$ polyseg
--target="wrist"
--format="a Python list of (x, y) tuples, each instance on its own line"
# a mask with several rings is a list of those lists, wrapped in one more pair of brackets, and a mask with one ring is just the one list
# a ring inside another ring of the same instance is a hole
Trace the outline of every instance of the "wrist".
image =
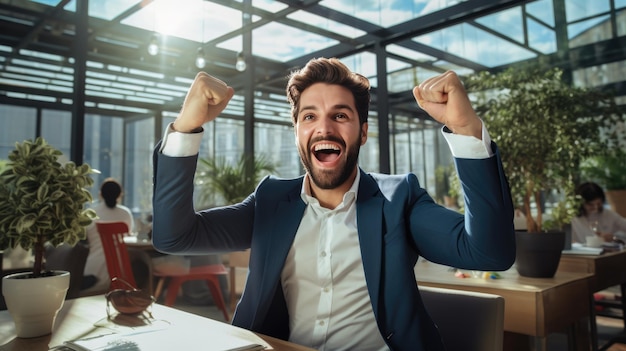
[(184, 125), (181, 123), (177, 123), (177, 121), (174, 121), (171, 125), (172, 130), (177, 132), (184, 133), (198, 133), (203, 131), (203, 130), (202, 126), (196, 127)]

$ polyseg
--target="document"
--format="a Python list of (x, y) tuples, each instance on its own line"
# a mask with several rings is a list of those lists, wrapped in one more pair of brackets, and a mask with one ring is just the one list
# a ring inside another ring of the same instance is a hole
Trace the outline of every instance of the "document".
[(601, 255), (606, 250), (602, 247), (598, 248), (584, 246), (584, 245), (576, 243), (573, 243), (571, 249), (562, 251), (563, 254), (594, 255)]
[(120, 333), (115, 333), (75, 340), (67, 341), (62, 345), (51, 350), (58, 351), (141, 351), (166, 350), (207, 351), (246, 351), (269, 350), (273, 348), (254, 333), (243, 329), (238, 330), (234, 333), (213, 332), (209, 330), (192, 330), (173, 327), (159, 330), (151, 329)]

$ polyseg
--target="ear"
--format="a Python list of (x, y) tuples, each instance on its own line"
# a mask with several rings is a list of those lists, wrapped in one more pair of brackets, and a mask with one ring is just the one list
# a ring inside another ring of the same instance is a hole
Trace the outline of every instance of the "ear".
[(361, 127), (361, 145), (363, 145), (366, 143), (367, 139), (368, 123), (363, 123)]

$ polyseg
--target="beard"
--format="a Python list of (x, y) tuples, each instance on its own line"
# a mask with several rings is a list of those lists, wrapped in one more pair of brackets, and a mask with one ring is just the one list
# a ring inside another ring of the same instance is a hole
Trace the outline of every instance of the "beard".
[[(298, 147), (302, 165), (309, 175), (312, 182), (318, 187), (322, 189), (334, 189), (345, 183), (349, 179), (357, 164), (362, 139), (361, 134), (352, 145), (345, 145), (344, 141), (336, 137), (317, 138), (310, 140), (308, 147), (305, 150), (300, 143)], [(333, 169), (317, 169), (313, 167), (312, 157), (315, 157), (314, 153), (310, 152), (312, 144), (323, 140), (334, 141), (339, 143), (345, 148), (345, 156), (341, 155), (344, 159), (343, 164)]]

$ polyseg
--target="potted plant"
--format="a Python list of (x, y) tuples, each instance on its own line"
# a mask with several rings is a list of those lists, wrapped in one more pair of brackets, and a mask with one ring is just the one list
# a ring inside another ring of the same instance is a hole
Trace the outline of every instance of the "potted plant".
[[(34, 261), (32, 271), (5, 276), (2, 281), (2, 290), (9, 310), (16, 324), (17, 335), (21, 337), (34, 337), (51, 333), (56, 314), (61, 307), (69, 284), (69, 272), (55, 271), (47, 271), (44, 266), (44, 244), (48, 243), (55, 246), (65, 243), (72, 245), (85, 238), (86, 228), (95, 216), (95, 211), (85, 208), (85, 204), (93, 200), (87, 188), (94, 183), (90, 175), (95, 172), (86, 164), (78, 166), (71, 162), (62, 165), (58, 159), (63, 154), (40, 137), (34, 141), (28, 140), (16, 144), (15, 149), (8, 154), (8, 162), (0, 175), (0, 250), (18, 247), (34, 252)], [(25, 316), (20, 313), (22, 309), (26, 310)], [(29, 321), (28, 316), (36, 318)]]
[[(198, 187), (198, 201), (202, 207), (206, 207), (207, 203), (212, 202), (217, 202), (217, 204), (233, 204), (241, 201), (253, 192), (262, 176), (275, 171), (275, 166), (266, 158), (262, 156), (258, 156), (253, 159), (243, 153), (237, 163), (233, 164), (229, 163), (224, 157), (210, 158), (200, 158), (198, 161), (198, 170), (195, 176), (195, 182)], [(220, 195), (221, 199), (212, 198), (216, 195)]]
[[(510, 68), (497, 74), (482, 72), (468, 78), (467, 87), (475, 99), (475, 107), (500, 150), (503, 166), (510, 185), (512, 196), (516, 206), (522, 209), (526, 217), (526, 233), (518, 234), (518, 257), (517, 266), (519, 272), (520, 256), (525, 249), (520, 241), (522, 236), (531, 241), (543, 240), (538, 244), (545, 253), (550, 236), (557, 236), (554, 240), (556, 259), (552, 273), (551, 269), (541, 275), (552, 276), (556, 270), (564, 242), (564, 234), (561, 230), (552, 235), (534, 235), (539, 232), (546, 233), (553, 232), (543, 224), (544, 200), (546, 195), (554, 191), (559, 193), (563, 201), (575, 202), (573, 189), (578, 180), (581, 162), (591, 156), (603, 154), (617, 143), (618, 138), (614, 126), (624, 120), (624, 114), (619, 111), (611, 94), (589, 89), (572, 86), (564, 81), (563, 72), (557, 68), (545, 69), (537, 65), (529, 66), (524, 65)], [(546, 258), (541, 258), (542, 265), (546, 266)], [(561, 219), (568, 222), (571, 217)]]

